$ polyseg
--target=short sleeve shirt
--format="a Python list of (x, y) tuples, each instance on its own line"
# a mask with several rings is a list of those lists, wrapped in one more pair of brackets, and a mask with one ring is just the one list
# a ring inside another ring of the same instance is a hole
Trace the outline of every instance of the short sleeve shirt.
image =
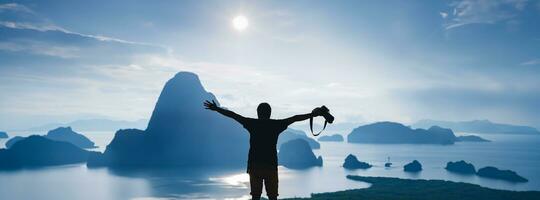
[(261, 119), (245, 118), (239, 122), (247, 129), (250, 134), (250, 146), (248, 158), (248, 173), (254, 169), (264, 169), (277, 170), (277, 151), (276, 147), (279, 134), (288, 128), (288, 124), (286, 120)]

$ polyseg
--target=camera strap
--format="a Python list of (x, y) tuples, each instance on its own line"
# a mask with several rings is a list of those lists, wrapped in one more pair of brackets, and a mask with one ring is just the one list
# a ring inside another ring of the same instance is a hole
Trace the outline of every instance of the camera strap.
[(313, 117), (311, 117), (309, 122), (310, 124), (310, 129), (313, 136), (317, 136), (321, 134), (325, 129), (327, 125), (328, 121), (327, 123), (326, 118), (324, 124), (324, 125), (321, 131), (319, 131), (316, 135), (313, 131)]

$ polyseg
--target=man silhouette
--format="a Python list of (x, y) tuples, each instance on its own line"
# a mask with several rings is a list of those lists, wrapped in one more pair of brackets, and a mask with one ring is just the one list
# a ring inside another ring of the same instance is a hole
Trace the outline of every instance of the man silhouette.
[(204, 106), (208, 109), (219, 113), (235, 120), (244, 126), (248, 131), (250, 135), (250, 146), (248, 158), (247, 172), (250, 177), (250, 182), (252, 199), (256, 200), (260, 199), (262, 192), (263, 180), (268, 198), (271, 200), (277, 199), (278, 193), (277, 151), (276, 146), (279, 134), (285, 130), (291, 124), (295, 122), (306, 120), (312, 117), (321, 116), (321, 110), (318, 108), (314, 109), (311, 113), (293, 116), (285, 119), (276, 120), (270, 119), (271, 113), (271, 106), (267, 103), (260, 103), (257, 108), (258, 119), (244, 117), (232, 111), (221, 108), (213, 101), (204, 101)]

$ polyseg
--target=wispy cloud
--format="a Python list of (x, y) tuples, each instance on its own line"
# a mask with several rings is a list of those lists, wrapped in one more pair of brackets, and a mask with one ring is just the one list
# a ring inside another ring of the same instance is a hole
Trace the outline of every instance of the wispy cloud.
[(540, 59), (531, 59), (533, 60), (529, 60), (521, 63), (520, 65), (526, 66), (539, 65), (540, 65)]
[(31, 13), (35, 13), (32, 10), (27, 7), (26, 6), (15, 3), (7, 3), (5, 4), (0, 4), (0, 12), (9, 11), (22, 12)]
[(42, 42), (34, 41), (20, 41), (16, 42), (0, 42), (0, 50), (6, 51), (17, 52), (22, 51), (27, 52), (38, 55), (44, 55), (63, 58), (73, 58), (78, 57), (77, 53), (80, 49), (76, 47), (58, 46)]
[(79, 36), (105, 42), (113, 42), (125, 44), (135, 45), (139, 45), (155, 47), (164, 48), (171, 52), (171, 49), (162, 45), (155, 44), (135, 41), (126, 40), (102, 35), (88, 34), (67, 29), (53, 23), (45, 19), (41, 19), (37, 16), (33, 10), (23, 5), (14, 3), (10, 3), (8, 4), (0, 4), (0, 14), (4, 11), (10, 11), (24, 13), (29, 14), (27, 13), (33, 14), (34, 20), (30, 22), (26, 21), (12, 21), (0, 20), (0, 26), (3, 27), (13, 29), (19, 29), (39, 31), (41, 32), (54, 31), (61, 32), (66, 34)]
[(442, 18), (446, 20), (444, 26), (447, 30), (471, 24), (491, 24), (512, 19), (516, 17), (519, 12), (523, 11), (527, 4), (527, 0), (463, 0), (450, 3), (451, 12), (441, 12)]
[(448, 17), (448, 13), (444, 12), (439, 12), (439, 13), (443, 19), (446, 19)]
[(95, 35), (82, 33), (69, 30), (53, 24), (37, 24), (20, 22), (6, 21), (0, 21), (0, 25), (7, 28), (32, 30), (44, 32), (49, 31), (56, 31), (61, 32), (67, 34), (80, 36), (82, 37), (94, 39), (99, 41), (110, 42), (114, 42), (126, 44), (138, 45), (151, 46), (153, 47), (168, 48), (160, 45), (149, 43), (132, 41), (100, 35)]

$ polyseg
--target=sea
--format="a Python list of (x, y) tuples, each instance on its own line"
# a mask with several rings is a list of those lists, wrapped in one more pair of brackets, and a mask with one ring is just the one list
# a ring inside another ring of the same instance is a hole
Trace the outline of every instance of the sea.
[[(434, 179), (477, 184), (489, 188), (520, 191), (536, 190), (540, 192), (540, 135), (520, 135), (482, 134), (481, 137), (493, 141), (488, 143), (465, 142), (452, 145), (384, 144), (355, 144), (344, 142), (321, 142), (321, 149), (314, 150), (314, 154), (323, 156), (323, 166), (299, 170), (288, 169), (279, 165), (279, 197), (308, 197), (313, 193), (329, 192), (370, 187), (369, 183), (345, 179), (347, 175), (394, 177), (412, 179)], [(0, 199), (19, 200), (35, 199), (48, 200), (70, 199), (91, 200), (108, 200), (197, 199), (249, 199), (249, 177), (243, 168), (199, 168), (127, 170), (120, 171), (106, 168), (87, 168), (85, 164), (75, 164), (58, 166), (4, 171), (0, 170)], [(444, 169), (446, 162), (464, 160), (473, 164), (477, 169), (486, 166), (494, 166), (500, 169), (511, 169), (530, 181), (525, 183), (514, 183), (469, 175), (462, 175), (449, 172)], [(83, 132), (100, 147), (93, 151), (104, 151), (106, 146), (114, 136), (114, 132)], [(365, 170), (347, 170), (342, 167), (343, 161), (348, 154), (353, 154), (360, 160), (375, 166)], [(416, 173), (403, 172), (403, 165), (417, 159), (423, 165), (423, 171)], [(37, 133), (21, 132), (9, 132), (10, 136), (25, 136)], [(388, 168), (383, 166), (389, 157), (393, 165)], [(5, 139), (0, 139), (0, 147), (4, 147)]]

